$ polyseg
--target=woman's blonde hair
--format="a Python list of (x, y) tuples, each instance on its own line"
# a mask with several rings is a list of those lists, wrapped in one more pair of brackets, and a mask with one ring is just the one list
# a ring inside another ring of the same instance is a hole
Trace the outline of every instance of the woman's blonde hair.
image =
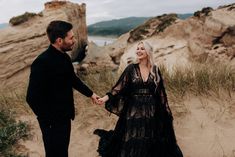
[[(154, 63), (153, 52), (153, 47), (146, 41), (140, 41), (137, 45), (137, 46), (141, 44), (143, 44), (148, 56), (148, 63), (149, 63), (151, 68), (150, 71), (150, 72), (154, 78), (155, 79), (153, 79), (156, 85), (156, 87), (157, 87), (160, 81), (160, 77), (158, 71), (158, 66)], [(138, 59), (137, 62), (139, 62)]]

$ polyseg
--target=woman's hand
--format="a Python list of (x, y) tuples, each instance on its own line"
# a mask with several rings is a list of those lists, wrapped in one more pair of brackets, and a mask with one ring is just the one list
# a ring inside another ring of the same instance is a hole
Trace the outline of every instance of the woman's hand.
[(99, 103), (98, 99), (101, 97), (94, 93), (93, 94), (90, 98), (92, 99), (93, 104), (98, 104)]
[(106, 100), (107, 102), (109, 98), (108, 95), (106, 95), (103, 97), (98, 99), (99, 104), (103, 104), (101, 105), (105, 104)]

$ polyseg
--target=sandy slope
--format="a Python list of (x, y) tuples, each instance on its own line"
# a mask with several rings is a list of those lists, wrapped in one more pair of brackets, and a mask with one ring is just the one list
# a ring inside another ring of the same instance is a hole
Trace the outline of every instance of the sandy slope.
[(231, 99), (224, 99), (222, 100), (215, 97), (204, 98), (198, 97), (192, 97), (184, 102), (188, 111), (185, 117), (177, 119), (178, 123), (176, 125), (177, 137), (179, 142), (182, 147), (185, 157), (195, 157), (199, 156), (202, 157), (234, 157), (235, 153), (235, 133), (234, 135), (235, 127), (235, 113), (234, 115), (235, 107), (235, 101)]
[[(235, 122), (235, 94), (230, 99), (225, 93), (224, 97), (213, 96), (207, 97), (201, 97), (189, 96), (183, 101), (176, 104), (171, 103), (171, 108), (174, 114), (175, 119), (174, 122), (177, 139), (185, 157), (234, 157), (235, 153)], [(79, 94), (76, 94), (77, 114), (76, 118), (72, 123), (72, 132), (69, 153), (70, 157), (76, 157), (80, 156), (85, 157), (97, 157), (98, 136), (94, 135), (93, 131), (98, 128), (108, 130), (114, 127), (116, 121), (116, 117), (111, 115), (104, 110), (103, 107), (91, 104), (89, 99), (85, 98)], [(27, 141), (22, 141), (22, 143), (28, 150), (30, 157), (43, 157), (44, 155), (43, 144), (41, 138), (41, 134), (36, 120), (34, 116), (23, 117), (29, 120), (33, 127), (32, 133), (33, 137)]]

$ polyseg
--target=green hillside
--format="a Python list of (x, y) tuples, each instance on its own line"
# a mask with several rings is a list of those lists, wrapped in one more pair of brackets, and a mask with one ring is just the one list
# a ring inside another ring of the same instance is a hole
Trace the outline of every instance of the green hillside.
[(129, 31), (130, 30), (143, 23), (151, 17), (127, 17), (129, 18), (115, 19), (117, 20), (104, 21), (93, 24), (88, 26), (88, 33), (89, 35), (106, 36), (118, 36)]
[[(89, 35), (98, 36), (120, 36), (120, 35), (130, 31), (132, 29), (142, 24), (149, 19), (153, 17), (129, 17), (127, 18), (118, 19), (112, 20), (99, 22), (88, 26), (88, 33)], [(178, 14), (178, 17), (181, 19), (185, 19), (193, 15), (194, 14)]]
[(177, 14), (178, 18), (183, 19), (188, 19), (186, 18), (190, 17), (194, 15), (192, 13), (188, 13), (186, 14)]

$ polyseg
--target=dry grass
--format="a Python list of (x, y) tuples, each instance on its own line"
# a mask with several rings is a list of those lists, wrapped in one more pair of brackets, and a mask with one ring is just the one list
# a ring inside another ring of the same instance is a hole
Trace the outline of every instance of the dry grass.
[[(170, 71), (165, 68), (167, 67), (161, 66), (159, 67), (163, 76), (166, 89), (171, 108), (174, 113), (174, 116), (178, 117), (186, 115), (189, 111), (187, 104), (185, 104), (185, 100), (190, 97), (207, 97), (219, 99), (223, 102), (226, 94), (226, 98), (231, 99), (234, 94), (235, 84), (235, 76), (234, 69), (226, 65), (219, 63), (213, 63), (207, 64), (195, 63), (185, 68), (179, 67), (175, 67)], [(80, 78), (86, 82), (91, 88), (94, 91), (99, 95), (102, 96), (113, 86), (118, 78), (118, 73), (109, 69), (103, 69), (102, 71), (98, 70), (92, 70), (86, 73), (86, 75), (80, 74)]]
[(168, 91), (171, 95), (176, 95), (182, 97), (186, 95), (186, 93), (197, 95), (195, 96), (204, 94), (208, 95), (212, 95), (212, 93), (217, 93), (215, 94), (219, 95), (219, 91), (224, 91), (228, 93), (230, 96), (232, 91), (233, 93), (235, 89), (235, 71), (230, 66), (222, 64), (223, 63), (217, 63), (203, 64), (195, 63), (190, 66), (185, 67), (187, 68), (177, 67), (173, 68), (171, 72), (169, 71), (163, 66), (160, 67), (161, 71), (162, 71), (165, 82), (166, 87)]
[(79, 78), (85, 82), (91, 89), (99, 95), (103, 95), (110, 90), (112, 86), (113, 86), (115, 82), (118, 78), (117, 73), (116, 71), (112, 71), (112, 70), (108, 68), (104, 68), (101, 70), (92, 69), (88, 71), (87, 71), (85, 75), (81, 73), (79, 74)]
[(17, 114), (19, 114), (32, 113), (27, 103), (26, 102), (26, 88), (22, 88), (24, 89), (14, 90), (5, 91), (7, 90), (3, 91), (5, 92), (1, 91), (0, 94), (0, 107), (4, 109), (10, 109), (12, 113), (13, 112)]
[[(170, 104), (173, 104), (173, 109), (176, 115), (179, 116), (184, 115), (187, 111), (187, 107), (184, 103), (184, 97), (188, 95), (203, 96), (207, 95), (216, 98), (220, 100), (221, 92), (229, 97), (234, 94), (235, 86), (235, 77), (234, 68), (218, 63), (202, 64), (196, 63), (186, 68), (176, 67), (169, 71), (163, 66), (160, 66), (161, 71), (164, 78), (166, 88)], [(26, 134), (24, 124), (18, 123), (14, 120), (15, 113), (19, 113), (23, 114), (27, 113), (32, 113), (25, 101), (25, 96), (26, 90), (22, 89), (18, 91), (1, 92), (0, 97), (0, 113), (6, 115), (10, 115), (6, 127), (14, 125), (17, 126), (11, 133), (19, 136), (15, 136), (15, 143), (17, 143), (17, 140), (24, 137)], [(99, 69), (90, 70), (85, 73), (80, 73), (79, 76), (89, 87), (99, 95), (103, 96), (106, 92), (110, 90), (115, 83), (118, 78), (117, 71), (113, 71), (108, 68)], [(222, 109), (223, 112), (218, 112), (216, 120), (221, 118), (219, 117), (225, 113)], [(3, 115), (0, 119), (1, 123), (6, 119)], [(10, 149), (9, 148), (7, 151), (9, 156)], [(10, 143), (11, 140), (9, 139), (6, 143)], [(7, 135), (6, 137), (12, 137)], [(10, 146), (13, 144), (7, 144)]]
[[(226, 92), (231, 97), (231, 93), (235, 91), (235, 69), (232, 69), (232, 67), (225, 65), (221, 63), (209, 63), (207, 64), (195, 63), (185, 68), (179, 67), (175, 67), (170, 71), (165, 68), (167, 67), (161, 66), (159, 67), (163, 76), (168, 95), (169, 95), (170, 99), (181, 98), (181, 99), (188, 94), (198, 96), (203, 95), (214, 96), (218, 97), (221, 91)], [(113, 71), (109, 69), (104, 69), (101, 71), (91, 70), (85, 75), (80, 74), (81, 79), (85, 81), (93, 90), (102, 95), (106, 93), (114, 84), (117, 79), (118, 79), (117, 72)]]

